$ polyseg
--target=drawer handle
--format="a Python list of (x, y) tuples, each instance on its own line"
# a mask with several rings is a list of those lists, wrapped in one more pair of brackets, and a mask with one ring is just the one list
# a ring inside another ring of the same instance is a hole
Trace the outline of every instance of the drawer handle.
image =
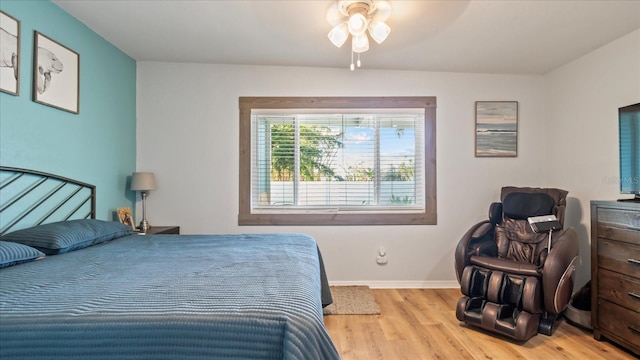
[(628, 292), (628, 295), (635, 298), (640, 299), (640, 294), (637, 294), (633, 292)]
[(638, 333), (639, 335), (640, 333), (640, 329), (639, 329), (636, 327), (632, 325), (629, 325), (628, 328), (634, 332)]
[(631, 263), (640, 265), (640, 260), (636, 259), (629, 258), (627, 261)]

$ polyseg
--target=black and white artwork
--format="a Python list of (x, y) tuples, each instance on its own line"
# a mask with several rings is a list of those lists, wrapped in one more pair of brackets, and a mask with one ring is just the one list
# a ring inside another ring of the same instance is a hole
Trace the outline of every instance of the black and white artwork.
[(33, 101), (77, 114), (79, 113), (79, 54), (42, 34), (35, 30), (34, 49), (33, 96)]
[(4, 12), (0, 11), (0, 91), (15, 95), (19, 95), (19, 64), (20, 42), (20, 22)]

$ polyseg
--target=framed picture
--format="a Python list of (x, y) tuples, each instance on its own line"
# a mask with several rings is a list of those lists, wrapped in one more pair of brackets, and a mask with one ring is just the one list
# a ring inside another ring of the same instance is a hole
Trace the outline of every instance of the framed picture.
[(19, 95), (19, 69), (20, 47), (20, 21), (0, 10), (0, 91), (14, 95)]
[(475, 157), (517, 157), (517, 151), (518, 108), (518, 101), (476, 101), (476, 130), (475, 153)]
[(134, 223), (131, 209), (127, 207), (123, 207), (121, 208), (117, 208), (117, 212), (120, 222), (126, 225), (131, 226), (134, 231), (136, 228)]
[(33, 101), (76, 114), (79, 114), (79, 54), (38, 32), (34, 30), (33, 89)]

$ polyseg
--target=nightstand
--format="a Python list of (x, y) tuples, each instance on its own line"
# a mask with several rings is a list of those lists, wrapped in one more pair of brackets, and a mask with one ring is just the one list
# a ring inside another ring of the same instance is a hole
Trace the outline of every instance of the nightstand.
[(150, 235), (155, 234), (180, 234), (180, 227), (178, 226), (151, 226), (147, 232), (145, 233)]

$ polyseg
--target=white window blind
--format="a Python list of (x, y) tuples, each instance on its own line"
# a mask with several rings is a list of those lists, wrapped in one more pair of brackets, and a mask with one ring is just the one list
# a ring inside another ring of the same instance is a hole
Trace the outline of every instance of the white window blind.
[(316, 212), (425, 212), (425, 126), (424, 109), (350, 109), (313, 111), (289, 109), (283, 111), (254, 109), (251, 114), (251, 212), (311, 213)]

